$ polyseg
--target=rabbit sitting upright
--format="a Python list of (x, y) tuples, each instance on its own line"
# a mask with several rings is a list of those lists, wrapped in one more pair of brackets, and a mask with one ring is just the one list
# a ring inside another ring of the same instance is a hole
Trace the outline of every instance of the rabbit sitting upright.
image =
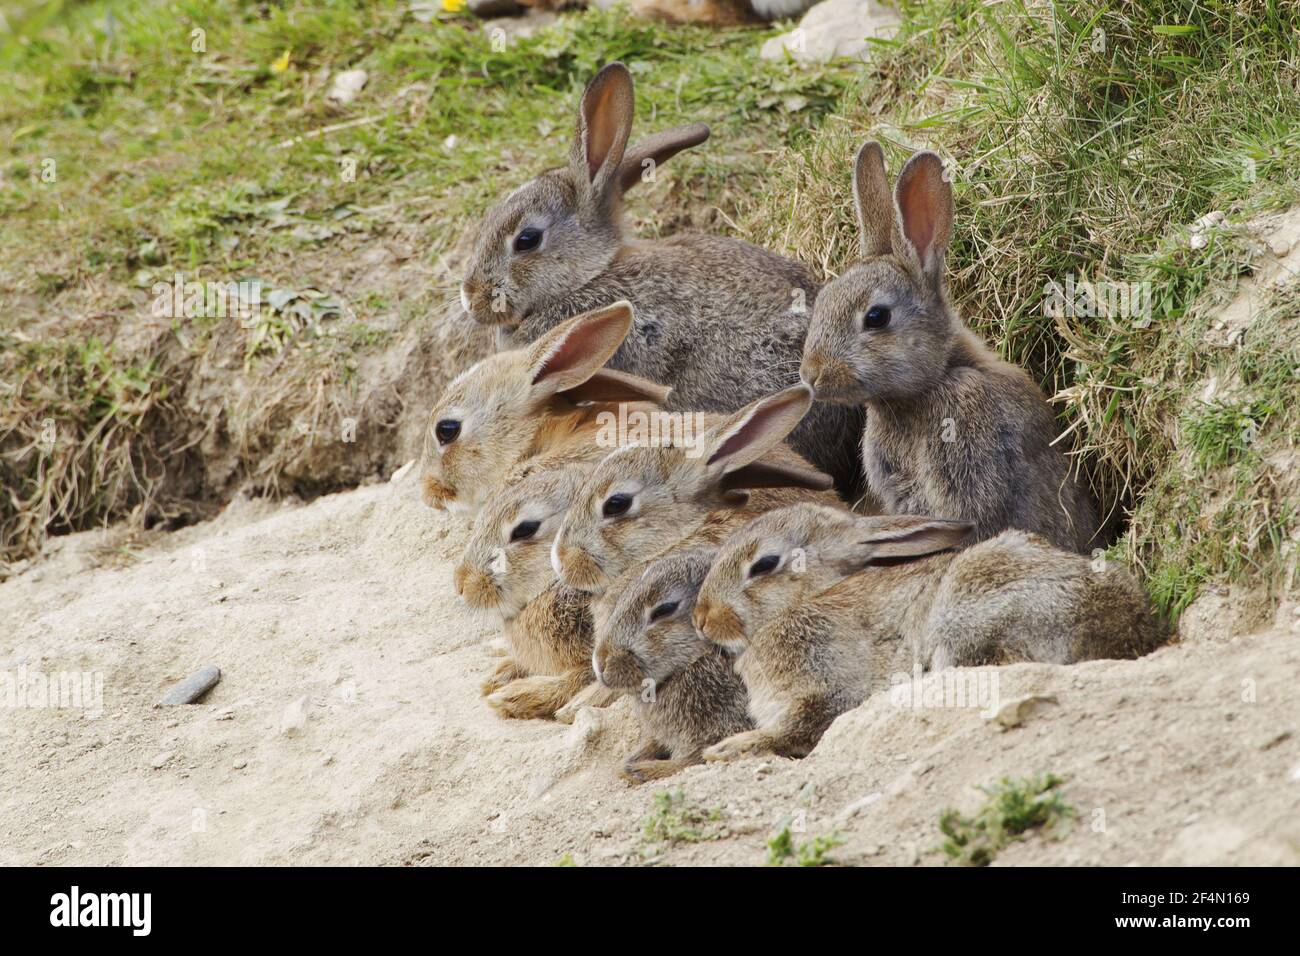
[(423, 499), (430, 506), (473, 515), (486, 501), (493, 489), (516, 479), (533, 467), (595, 459), (610, 451), (600, 444), (603, 414), (617, 415), (620, 408), (649, 411), (666, 401), (669, 389), (635, 376), (603, 367), (633, 327), (632, 309), (627, 302), (615, 302), (561, 323), (530, 345), (487, 357), (459, 375), (446, 388), (433, 409), (419, 467)]
[(868, 141), (857, 154), (853, 182), (863, 259), (823, 288), (817, 299), (801, 365), (801, 379), (813, 388), (817, 401), (865, 406), (866, 421), (861, 448), (867, 483), (886, 513), (938, 515), (972, 521), (976, 540), (1013, 528), (1034, 532), (1071, 551), (1087, 551), (1095, 540), (1099, 522), (1090, 496), (1071, 473), (1069, 460), (1054, 443), (1058, 433), (1052, 411), (1039, 389), (1024, 371), (999, 359), (960, 321), (945, 292), (944, 261), (953, 222), (952, 190), (937, 154), (919, 151), (904, 167), (891, 199), (880, 144)]
[[(571, 316), (624, 298), (636, 308), (636, 326), (611, 360), (611, 366), (672, 386), (671, 409), (726, 411), (794, 384), (818, 283), (803, 265), (743, 241), (720, 236), (681, 234), (653, 242), (626, 236), (622, 212), (623, 194), (671, 156), (706, 139), (709, 130), (702, 123), (661, 132), (628, 148), (634, 109), (633, 81), (625, 65), (611, 62), (590, 81), (581, 100), (575, 141), (568, 166), (545, 172), (513, 191), (488, 213), (480, 229), (461, 290), (462, 306), (476, 322), (497, 327), (498, 348), (514, 348), (529, 343)], [(792, 448), (833, 477), (846, 495), (860, 487), (861, 466), (855, 449), (863, 420), (858, 408), (819, 405), (791, 436)]]
[(700, 761), (704, 747), (752, 727), (747, 711), (744, 683), (736, 673), (729, 653), (698, 634), (691, 621), (695, 596), (708, 571), (715, 551), (708, 549), (674, 551), (624, 576), (616, 587), (617, 595), (597, 626), (592, 666), (599, 681), (605, 686), (634, 695), (642, 732), (640, 744), (624, 765), (621, 776), (634, 784), (662, 778)]
[(1152, 651), (1163, 641), (1163, 631), (1138, 583), (1120, 566), (1096, 566), (1087, 558), (1054, 547), (1041, 536), (1012, 530), (957, 551), (973, 530), (970, 522), (906, 515), (863, 517), (838, 509), (802, 504), (763, 514), (726, 541), (697, 596), (693, 619), (701, 634), (739, 655), (736, 668), (745, 681), (756, 729), (719, 742), (704, 753), (709, 760), (766, 752), (804, 757), (835, 718), (891, 683), (892, 674), (909, 675), (915, 663), (926, 669), (1033, 661), (1062, 664), (1098, 658), (1132, 658)]

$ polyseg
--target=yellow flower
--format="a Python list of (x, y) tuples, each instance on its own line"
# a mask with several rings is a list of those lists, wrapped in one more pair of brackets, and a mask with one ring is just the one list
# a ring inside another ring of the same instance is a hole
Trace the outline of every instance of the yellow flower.
[(465, 10), (466, 4), (466, 0), (442, 0), (442, 7), (445, 12), (454, 13), (459, 13)]
[(270, 68), (273, 73), (283, 73), (289, 68), (291, 51), (288, 48), (272, 63)]

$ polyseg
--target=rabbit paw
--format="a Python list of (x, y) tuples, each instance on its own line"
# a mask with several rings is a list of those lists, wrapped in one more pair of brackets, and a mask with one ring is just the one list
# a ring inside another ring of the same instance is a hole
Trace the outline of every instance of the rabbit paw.
[(620, 693), (604, 687), (596, 682), (592, 682), (571, 700), (555, 712), (554, 717), (556, 721), (567, 724), (572, 724), (578, 710), (584, 707), (592, 707), (601, 708), (609, 706), (618, 698)]
[(685, 766), (682, 761), (672, 760), (642, 760), (640, 761), (630, 761), (624, 765), (619, 774), (622, 779), (633, 785), (639, 785), (650, 781), (665, 778), (678, 772)]
[(704, 750), (703, 757), (708, 762), (728, 761), (748, 756), (771, 752), (773, 748), (771, 738), (763, 731), (749, 731), (728, 737)]
[(563, 680), (553, 677), (536, 676), (514, 680), (487, 696), (487, 703), (503, 717), (517, 719), (539, 719), (553, 716), (557, 708), (556, 694)]
[(512, 682), (526, 676), (526, 672), (512, 658), (506, 658), (498, 663), (490, 675), (480, 686), (481, 695), (486, 697)]

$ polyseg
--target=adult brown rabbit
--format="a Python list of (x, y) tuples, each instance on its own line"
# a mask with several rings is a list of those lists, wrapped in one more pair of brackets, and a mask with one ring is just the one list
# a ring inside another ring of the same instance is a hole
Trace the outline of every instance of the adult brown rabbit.
[[(634, 111), (633, 81), (625, 65), (611, 62), (590, 81), (581, 100), (575, 143), (567, 167), (549, 170), (515, 190), (488, 213), (478, 235), (461, 292), (463, 307), (476, 321), (497, 327), (498, 348), (515, 348), (532, 341), (569, 317), (626, 298), (636, 309), (636, 324), (609, 365), (672, 386), (670, 409), (726, 412), (794, 384), (818, 284), (805, 266), (743, 241), (719, 236), (683, 234), (652, 242), (627, 235), (623, 221), (623, 193), (670, 156), (707, 138), (708, 128), (697, 124), (661, 132), (627, 149)], [(860, 409), (820, 404), (790, 437), (793, 448), (835, 479), (842, 493), (854, 492), (861, 484), (856, 444), (863, 424)]]
[(1126, 570), (1053, 547), (1041, 536), (1012, 530), (966, 548), (972, 523), (910, 515), (864, 517), (839, 509), (801, 504), (766, 513), (750, 522), (725, 542), (697, 596), (693, 619), (703, 635), (738, 655), (737, 669), (745, 681), (756, 729), (721, 742), (705, 752), (705, 759), (728, 759), (747, 753), (808, 754), (834, 718), (890, 684), (894, 674), (910, 675), (915, 664), (927, 670), (1029, 661), (1063, 664), (1098, 658), (1131, 658), (1153, 651), (1165, 636), (1144, 591)]
[(819, 402), (865, 406), (866, 421), (861, 448), (867, 483), (886, 513), (929, 514), (972, 521), (977, 541), (1011, 528), (1037, 532), (1061, 548), (1082, 552), (1099, 544), (1096, 508), (1055, 442), (1058, 432), (1053, 412), (1038, 387), (1023, 370), (999, 359), (958, 317), (945, 291), (944, 260), (953, 225), (953, 194), (938, 155), (919, 151), (904, 166), (891, 199), (880, 144), (868, 141), (857, 154), (853, 182), (863, 258), (820, 291), (804, 350), (800, 374)]

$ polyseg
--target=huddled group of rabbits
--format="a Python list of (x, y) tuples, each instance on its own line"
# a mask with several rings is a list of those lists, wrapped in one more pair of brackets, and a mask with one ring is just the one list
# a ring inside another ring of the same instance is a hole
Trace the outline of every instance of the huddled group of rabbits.
[[(832, 721), (902, 672), (1020, 661), (1062, 662), (1143, 655), (1160, 644), (1164, 632), (1139, 584), (1121, 567), (1083, 556), (1098, 544), (1098, 512), (1057, 443), (1056, 417), (1027, 373), (999, 359), (957, 316), (945, 292), (944, 259), (953, 227), (953, 194), (938, 155), (920, 151), (907, 162), (891, 192), (880, 145), (868, 141), (857, 154), (852, 178), (862, 258), (823, 288), (805, 266), (739, 240), (697, 234), (649, 242), (625, 234), (621, 200), (645, 169), (708, 137), (702, 125), (668, 130), (629, 146), (634, 94), (628, 69), (616, 62), (603, 68), (583, 92), (570, 162), (519, 187), (487, 214), (461, 292), (466, 312), (497, 330), (497, 350), (452, 381), (435, 403), (419, 471), (425, 503), (473, 518), (472, 536), (454, 573), (455, 590), (470, 607), (500, 616), (509, 652), (482, 684), (488, 703), (506, 718), (570, 718), (577, 708), (633, 696), (644, 738), (623, 769), (631, 782), (663, 777), (693, 763), (755, 753), (807, 755)], [(611, 416), (689, 413), (698, 433), (651, 441), (609, 435)]]

